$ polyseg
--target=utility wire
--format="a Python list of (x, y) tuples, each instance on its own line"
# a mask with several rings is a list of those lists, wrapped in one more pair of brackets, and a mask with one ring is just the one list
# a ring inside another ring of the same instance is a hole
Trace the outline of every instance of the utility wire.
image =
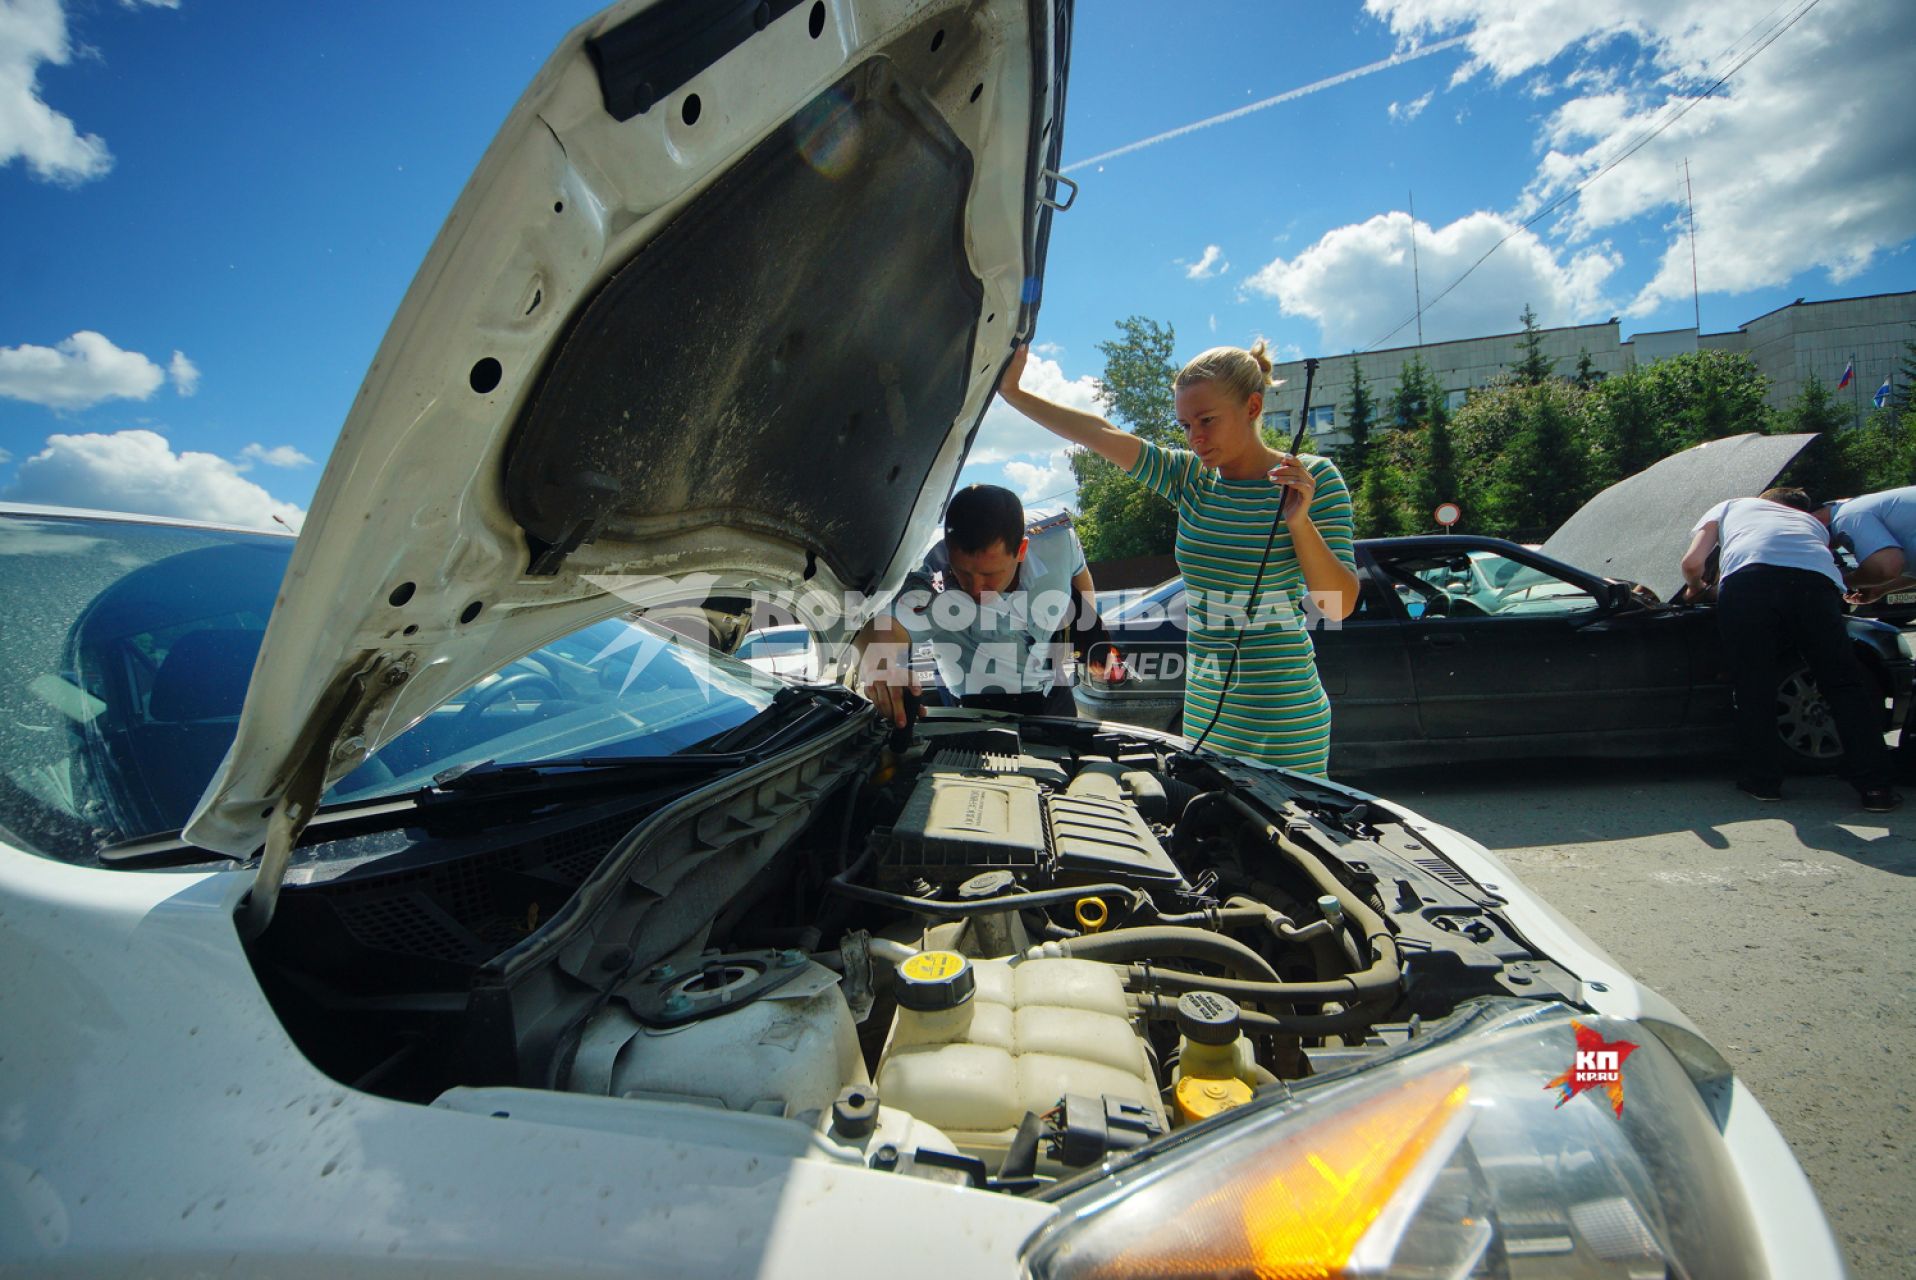
[(1584, 179), (1547, 203), (1488, 249), (1467, 269), (1414, 314), (1365, 348), (1365, 352), (1376, 350), (1412, 324), (1421, 322), (1421, 316), (1456, 288), (1496, 252), (1517, 235), (1556, 210), (1639, 151), (1652, 140), (1673, 125), (1698, 104), (1711, 97), (1739, 71), (1814, 8), (1822, 0), (1807, 0), (1793, 14), (1765, 34), (1738, 61), (1711, 83), (1702, 93), (1688, 99)]

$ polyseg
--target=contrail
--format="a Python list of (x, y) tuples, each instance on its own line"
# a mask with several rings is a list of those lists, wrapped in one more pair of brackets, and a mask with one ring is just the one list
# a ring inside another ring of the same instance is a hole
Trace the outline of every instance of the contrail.
[(1462, 44), (1468, 37), (1456, 36), (1393, 55), (1385, 59), (1334, 75), (1218, 115), (1176, 128), (1067, 165), (1062, 171), (1066, 173), (1121, 156), (1290, 101), (1414, 60), (1432, 55)]

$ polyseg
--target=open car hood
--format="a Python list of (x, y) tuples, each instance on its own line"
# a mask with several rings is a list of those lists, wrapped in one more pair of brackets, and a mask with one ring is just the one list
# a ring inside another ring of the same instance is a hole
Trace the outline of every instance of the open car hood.
[(443, 701), (505, 663), (595, 620), (658, 601), (748, 601), (754, 592), (802, 592), (817, 603), (896, 586), (938, 515), (1014, 340), (1030, 330), (1037, 300), (1061, 130), (1069, 0), (629, 1), (573, 30), (513, 109), (457, 202), (396, 314), (331, 454), (270, 621), (233, 745), (185, 831), (194, 844), (240, 857), (290, 844), (327, 786)]
[(1679, 562), (1690, 543), (1693, 524), (1711, 505), (1735, 497), (1753, 496), (1765, 489), (1816, 436), (1809, 434), (1763, 436), (1750, 433), (1707, 442), (1671, 456), (1601, 491), (1586, 503), (1543, 543), (1541, 550), (1550, 557), (1597, 575), (1645, 585), (1665, 600), (1672, 599), (1683, 584)]

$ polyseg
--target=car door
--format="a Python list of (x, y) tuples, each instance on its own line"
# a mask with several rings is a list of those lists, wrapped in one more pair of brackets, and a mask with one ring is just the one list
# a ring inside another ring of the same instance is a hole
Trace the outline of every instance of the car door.
[(1606, 692), (1602, 683), (1602, 638), (1589, 628), (1605, 611), (1601, 582), (1571, 578), (1499, 540), (1454, 537), (1412, 540), (1372, 554), (1379, 577), (1404, 591), (1412, 617), (1405, 626), (1406, 644), (1422, 734), (1432, 740), (1584, 734), (1603, 720)]
[(1589, 623), (1586, 630), (1599, 651), (1599, 684), (1605, 695), (1595, 727), (1622, 732), (1680, 728), (1693, 713), (1692, 701), (1699, 687), (1699, 624), (1695, 611), (1654, 605), (1632, 599)]
[(1414, 681), (1407, 646), (1407, 613), (1393, 585), (1374, 574), (1360, 545), (1358, 570), (1360, 589), (1356, 609), (1339, 623), (1325, 625), (1311, 632), (1321, 681), (1332, 704), (1332, 741), (1333, 765), (1345, 750), (1367, 744), (1412, 742), (1420, 737)]

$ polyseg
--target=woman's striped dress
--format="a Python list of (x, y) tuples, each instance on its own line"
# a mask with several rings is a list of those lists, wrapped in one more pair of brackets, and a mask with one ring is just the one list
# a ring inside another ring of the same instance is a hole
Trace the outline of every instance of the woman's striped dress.
[[(1195, 452), (1161, 448), (1142, 439), (1139, 457), (1129, 474), (1172, 502), (1179, 511), (1175, 555), (1186, 585), (1189, 608), (1183, 727), (1194, 738), (1212, 721), (1239, 627), (1248, 619), (1236, 672), (1206, 744), (1226, 753), (1324, 777), (1329, 753), (1331, 714), (1320, 680), (1302, 606), (1304, 582), (1288, 529), (1279, 527), (1253, 610), (1246, 607), (1273, 522), (1279, 519), (1284, 491), (1264, 477), (1234, 481), (1202, 466)], [(1346, 484), (1332, 460), (1305, 454), (1302, 460), (1317, 481), (1310, 516), (1335, 556), (1354, 569), (1352, 502)]]

